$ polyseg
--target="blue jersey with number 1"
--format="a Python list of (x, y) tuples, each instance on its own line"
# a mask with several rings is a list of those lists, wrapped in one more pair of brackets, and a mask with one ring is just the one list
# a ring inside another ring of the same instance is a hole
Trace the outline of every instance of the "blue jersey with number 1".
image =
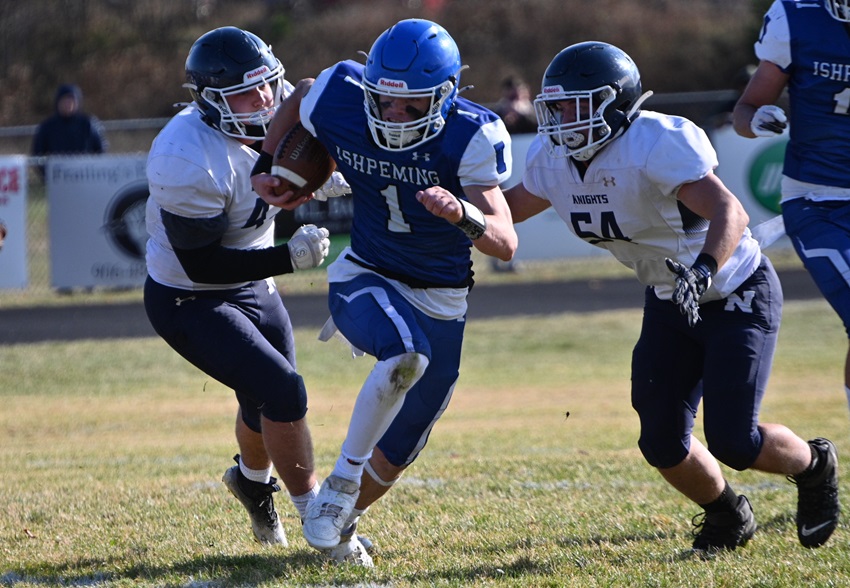
[(445, 220), (431, 214), (414, 198), (417, 192), (432, 186), (441, 186), (460, 198), (464, 198), (463, 186), (474, 185), (496, 186), (510, 176), (509, 136), (501, 120), (489, 110), (462, 98), (458, 98), (442, 132), (408, 151), (389, 152), (376, 145), (371, 136), (364, 107), (364, 92), (361, 84), (363, 65), (346, 60), (322, 72), (301, 104), (301, 122), (328, 148), (342, 174), (351, 186), (354, 206), (351, 235), (351, 249), (361, 260), (394, 276), (406, 277), (435, 286), (461, 287), (469, 283), (471, 242), (463, 232)]
[(790, 76), (788, 87), (790, 102), (790, 139), (786, 152), (784, 174), (799, 181), (823, 185), (850, 188), (850, 33), (845, 25), (830, 16), (820, 1), (776, 0), (765, 15), (760, 37), (755, 46), (756, 55), (762, 60), (773, 62)]

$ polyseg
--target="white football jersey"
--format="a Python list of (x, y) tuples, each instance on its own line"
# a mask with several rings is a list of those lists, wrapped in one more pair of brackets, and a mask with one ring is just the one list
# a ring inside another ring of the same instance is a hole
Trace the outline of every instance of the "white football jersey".
[(228, 220), (228, 227), (222, 239), (222, 246), (235, 249), (256, 249), (274, 246), (274, 215), (281, 209), (267, 206), (252, 189), (250, 175), (258, 154), (251, 148), (209, 126), (201, 120), (199, 110), (190, 104), (169, 121), (154, 141), (147, 160), (147, 171), (150, 193), (147, 203), (146, 224), (150, 237), (147, 244), (146, 257), (148, 274), (160, 284), (190, 290), (218, 290), (238, 287), (244, 284), (201, 284), (189, 279), (172, 249), (163, 226), (160, 210), (191, 219), (213, 218), (224, 213)]
[[(676, 197), (680, 185), (702, 179), (718, 165), (716, 154), (704, 132), (689, 120), (643, 110), (626, 132), (599, 151), (592, 160), (583, 180), (571, 158), (550, 158), (538, 135), (529, 148), (523, 182), (526, 189), (536, 196), (548, 200), (573, 233), (589, 243), (607, 249), (622, 263), (632, 269), (643, 284), (653, 286), (659, 299), (670, 299), (675, 285), (675, 276), (665, 265), (667, 257), (691, 266), (703, 247), (709, 222), (686, 208)], [(724, 298), (734, 291), (757, 267), (761, 258), (759, 246), (747, 228), (732, 257), (713, 277), (712, 288), (702, 297), (704, 301)]]

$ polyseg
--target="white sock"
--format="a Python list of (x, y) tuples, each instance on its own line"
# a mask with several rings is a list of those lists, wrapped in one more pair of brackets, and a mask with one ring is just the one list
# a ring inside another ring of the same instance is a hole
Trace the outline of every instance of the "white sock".
[(370, 455), (363, 457), (351, 457), (341, 454), (338, 459), (333, 469), (332, 474), (340, 477), (360, 483), (365, 462), (369, 459)]
[(360, 517), (367, 511), (369, 507), (362, 509), (353, 509), (346, 522), (343, 527), (343, 530), (347, 530), (352, 526), (358, 523)]
[(254, 470), (247, 467), (242, 460), (240, 455), (239, 464), (240, 471), (247, 479), (255, 482), (267, 484), (270, 480), (272, 471), (271, 467), (261, 470)]
[(304, 494), (296, 496), (290, 495), (291, 500), (298, 512), (301, 519), (305, 519), (308, 504), (318, 495), (319, 489), (318, 483), (315, 483), (311, 490)]

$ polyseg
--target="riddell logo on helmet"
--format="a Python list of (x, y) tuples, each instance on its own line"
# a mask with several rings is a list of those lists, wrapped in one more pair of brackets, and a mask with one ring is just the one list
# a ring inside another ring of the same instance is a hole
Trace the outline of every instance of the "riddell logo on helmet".
[(558, 85), (559, 86), (548, 86), (543, 88), (542, 93), (545, 94), (561, 93), (564, 92), (563, 87)]
[(407, 85), (405, 81), (401, 80), (392, 80), (384, 78), (379, 79), (377, 86), (382, 87), (403, 89), (407, 89)]
[(265, 64), (259, 68), (251, 71), (244, 74), (244, 81), (247, 82), (253, 81), (254, 78), (266, 76), (271, 70)]

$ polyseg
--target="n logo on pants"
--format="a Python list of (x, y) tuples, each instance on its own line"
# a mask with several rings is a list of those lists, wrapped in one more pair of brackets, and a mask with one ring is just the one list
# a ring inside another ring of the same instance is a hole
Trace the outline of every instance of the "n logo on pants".
[(749, 290), (743, 292), (743, 298), (736, 293), (733, 293), (728, 296), (726, 300), (726, 304), (724, 308), (725, 311), (734, 311), (736, 307), (746, 313), (753, 314), (752, 303), (755, 296), (755, 291)]

